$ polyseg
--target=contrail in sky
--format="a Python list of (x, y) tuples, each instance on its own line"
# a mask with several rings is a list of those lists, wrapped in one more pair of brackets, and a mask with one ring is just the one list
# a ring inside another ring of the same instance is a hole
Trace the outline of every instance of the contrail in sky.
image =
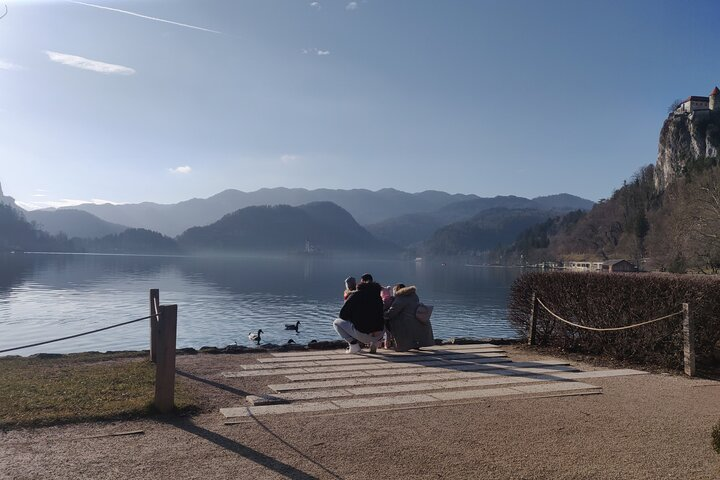
[(148, 16), (129, 11), (94, 4), (73, 0), (67, 0), (71, 3), (106, 10), (122, 13), (146, 19), (174, 25), (217, 34), (223, 34), (223, 32), (187, 24), (172, 21), (160, 18)]

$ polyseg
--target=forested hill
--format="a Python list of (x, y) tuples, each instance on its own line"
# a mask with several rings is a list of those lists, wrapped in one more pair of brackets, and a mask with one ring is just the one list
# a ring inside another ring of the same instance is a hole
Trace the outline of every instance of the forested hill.
[(58, 210), (39, 210), (29, 211), (25, 213), (25, 218), (36, 223), (37, 227), (53, 235), (63, 233), (71, 238), (75, 237), (84, 238), (99, 238), (106, 235), (122, 233), (127, 227), (102, 220), (91, 214), (80, 210), (68, 209), (62, 209)]
[(237, 251), (302, 252), (308, 240), (316, 251), (329, 252), (346, 252), (385, 253), (398, 250), (389, 244), (379, 241), (357, 223), (347, 211), (330, 202), (316, 202), (296, 207), (287, 205), (247, 207), (225, 216), (220, 220), (208, 226), (190, 228), (177, 238), (181, 247), (189, 251), (223, 252)]
[(425, 255), (468, 255), (475, 256), (482, 255), (493, 249), (512, 242), (519, 233), (530, 226), (544, 221), (553, 215), (551, 211), (531, 209), (521, 209), (493, 208), (482, 212), (468, 220), (454, 223), (444, 227), (435, 232), (430, 239), (422, 244), (417, 253)]
[(0, 203), (0, 252), (17, 251), (72, 251), (72, 246), (65, 236), (52, 236), (45, 232), (39, 229), (34, 225), (27, 221), (19, 210), (8, 204)]
[(73, 243), (79, 251), (94, 253), (131, 254), (141, 254), (170, 255), (180, 253), (180, 248), (175, 240), (159, 233), (145, 229), (135, 229), (131, 228), (116, 234), (110, 234), (99, 238), (87, 239), (73, 238)]
[(521, 255), (529, 262), (560, 260), (603, 260), (611, 258), (625, 258), (632, 260), (648, 270), (689, 271), (711, 273), (720, 273), (720, 168), (718, 154), (720, 147), (720, 112), (705, 111), (698, 115), (692, 115), (671, 113), (663, 126), (660, 136), (658, 162), (641, 169), (608, 199), (599, 202), (585, 215), (573, 213), (524, 231), (512, 247), (498, 251), (495, 257), (505, 259), (510, 263), (517, 263)]
[[(457, 222), (463, 223), (479, 215), (483, 212), (495, 209), (497, 213), (488, 215), (485, 219), (486, 229), (488, 220), (505, 223), (514, 219), (502, 220), (497, 212), (514, 212), (518, 210), (548, 211), (550, 215), (557, 215), (576, 210), (589, 210), (595, 204), (591, 201), (566, 193), (530, 199), (516, 196), (498, 196), (490, 198), (478, 198), (456, 202), (431, 212), (409, 214), (391, 218), (365, 227), (378, 238), (389, 241), (404, 247), (415, 247), (425, 241), (433, 244), (432, 250), (449, 252), (457, 249), (449, 245), (445, 247), (439, 245), (440, 236), (452, 231), (458, 232), (465, 229), (467, 225), (450, 226)], [(475, 245), (466, 245), (462, 250), (484, 250), (489, 240), (478, 237)], [(448, 241), (455, 241), (448, 236)], [(500, 237), (505, 238), (507, 232)], [(514, 217), (514, 213), (509, 214)]]

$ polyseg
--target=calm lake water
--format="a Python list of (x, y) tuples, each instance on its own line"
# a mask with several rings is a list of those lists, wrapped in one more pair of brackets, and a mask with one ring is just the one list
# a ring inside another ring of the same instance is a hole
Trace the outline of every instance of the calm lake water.
[[(506, 320), (506, 304), (510, 285), (521, 271), (514, 269), (474, 267), (427, 262), (350, 258), (298, 257), (225, 257), (221, 258), (89, 255), (11, 254), (0, 256), (0, 350), (69, 335), (148, 315), (149, 289), (158, 287), (162, 304), (178, 304), (178, 347), (225, 346), (231, 344), (254, 345), (247, 337), (249, 332), (263, 329), (262, 342), (284, 344), (291, 338), (298, 343), (338, 338), (330, 325), (342, 306), (343, 281), (349, 274), (358, 277), (368, 271), (383, 285), (402, 283), (416, 285), (422, 302), (436, 306), (432, 320), (436, 339), (460, 336), (487, 337), (518, 337)], [(148, 349), (147, 320), (92, 335), (14, 352), (21, 355), (43, 352), (67, 352)], [(301, 322), (299, 333), (284, 330), (284, 323)]]

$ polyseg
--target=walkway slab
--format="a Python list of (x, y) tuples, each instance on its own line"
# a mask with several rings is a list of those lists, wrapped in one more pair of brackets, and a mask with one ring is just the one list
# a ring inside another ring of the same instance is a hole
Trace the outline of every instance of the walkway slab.
[(346, 372), (327, 372), (293, 374), (284, 375), (291, 381), (297, 381), (320, 380), (334, 378), (343, 378), (361, 376), (377, 376), (400, 375), (419, 373), (445, 373), (449, 371), (478, 371), (503, 369), (508, 370), (522, 369), (523, 373), (530, 371), (534, 368), (552, 369), (559, 371), (570, 371), (575, 369), (566, 365), (546, 365), (538, 363), (534, 363), (529, 365), (523, 365), (513, 362), (509, 362), (505, 364), (499, 363), (469, 364), (444, 364), (436, 366), (425, 366), (419, 370), (417, 367), (388, 369), (381, 372), (378, 370), (361, 370), (350, 373)]
[[(485, 343), (486, 344), (446, 345), (439, 345), (428, 347), (424, 347), (419, 351), (423, 352), (456, 351), (483, 349), (500, 349), (497, 345)], [(344, 349), (338, 349), (336, 350), (297, 351), (293, 352), (271, 352), (270, 355), (274, 357), (314, 357), (336, 355), (340, 355), (345, 354)], [(413, 352), (397, 352), (380, 350), (381, 353), (401, 354), (406, 353), (415, 353)]]
[(485, 359), (504, 358), (508, 357), (506, 353), (484, 354), (471, 353), (467, 354), (456, 354), (439, 357), (418, 356), (416, 357), (396, 357), (356, 356), (346, 356), (338, 360), (313, 361), (299, 362), (241, 365), (239, 366), (244, 370), (268, 370), (278, 368), (304, 368), (337, 366), (349, 366), (367, 364), (381, 365), (417, 363), (425, 363), (437, 361), (446, 361), (451, 360), (461, 362), (461, 361), (472, 362)]
[(348, 399), (335, 400), (332, 402), (340, 408), (377, 407), (392, 405), (401, 405), (432, 402), (438, 399), (426, 394), (413, 394), (411, 395), (388, 396), (374, 397), (367, 397)]
[[(495, 369), (491, 369), (480, 371), (469, 371), (451, 372), (441, 369), (442, 373), (433, 372), (427, 373), (420, 372), (410, 375), (388, 376), (378, 376), (298, 382), (268, 385), (268, 387), (277, 392), (296, 390), (305, 390), (317, 388), (342, 387), (368, 385), (374, 385), (404, 383), (423, 381), (454, 379), (485, 376), (524, 376), (542, 373), (547, 374), (559, 373), (555, 368), (550, 369), (534, 368), (523, 372)], [(571, 371), (571, 367), (566, 367)]]
[(513, 385), (554, 381), (561, 379), (572, 380), (586, 378), (593, 378), (610, 377), (622, 375), (638, 375), (647, 373), (641, 371), (625, 369), (611, 370), (587, 372), (571, 372), (556, 374), (550, 376), (541, 374), (525, 377), (501, 377), (473, 378), (433, 382), (353, 387), (341, 389), (298, 391), (293, 391), (278, 393), (277, 397), (292, 401), (315, 399), (322, 399), (360, 395), (387, 394), (396, 393), (456, 389), (502, 385)]
[[(364, 371), (382, 370), (386, 372), (404, 369), (469, 364), (488, 364), (511, 363), (510, 359), (505, 357), (470, 359), (466, 360), (460, 359), (434, 359), (430, 361), (421, 363), (396, 363), (374, 364), (356, 364), (340, 366), (314, 366), (299, 368), (263, 368), (255, 370), (247, 370), (240, 372), (224, 372), (220, 374), (227, 378), (260, 376), (304, 374), (314, 374), (328, 372), (341, 372)], [(569, 362), (560, 360), (547, 360), (535, 362), (511, 362), (515, 367), (522, 368), (537, 366), (538, 367), (548, 367), (556, 365), (569, 365)], [(259, 367), (267, 367), (267, 365), (259, 365)]]
[[(427, 394), (419, 394), (377, 397), (368, 397), (318, 402), (297, 403), (293, 404), (226, 408), (219, 410), (227, 418), (254, 416), (273, 414), (317, 412), (321, 411), (354, 408), (362, 408), (414, 404), (421, 404), (477, 398), (499, 397), (526, 394), (531, 392), (519, 390), (526, 387), (503, 387), (505, 388), (465, 390), (450, 392), (435, 392)], [(600, 388), (588, 384), (572, 382), (560, 382), (562, 383), (544, 384), (542, 390), (534, 393), (561, 392), (582, 390), (599, 391)]]
[(364, 359), (368, 359), (386, 361), (410, 361), (421, 358), (434, 358), (438, 357), (471, 355), (476, 356), (495, 356), (507, 354), (504, 350), (500, 349), (467, 349), (469, 350), (457, 351), (418, 352), (394, 353), (390, 352), (386, 353), (379, 352), (375, 354), (365, 353), (358, 354), (326, 355), (307, 357), (308, 356), (290, 357), (276, 357), (258, 358), (257, 361), (263, 364), (270, 364), (277, 363), (291, 365), (296, 363), (315, 362), (323, 361), (325, 363), (336, 361), (347, 361)]
[(273, 405), (246, 407), (233, 407), (220, 409), (220, 411), (226, 418), (239, 417), (254, 415), (270, 414), (297, 413), (313, 412), (331, 410), (337, 410), (339, 407), (331, 402), (309, 402), (305, 403), (298, 403), (277, 405)]

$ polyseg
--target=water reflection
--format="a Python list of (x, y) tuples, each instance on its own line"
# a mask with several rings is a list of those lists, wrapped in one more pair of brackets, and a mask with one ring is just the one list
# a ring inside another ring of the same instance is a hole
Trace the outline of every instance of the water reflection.
[[(382, 284), (406, 283), (416, 285), (422, 301), (435, 305), (433, 325), (437, 337), (466, 336), (517, 336), (504, 319), (508, 288), (519, 272), (511, 269), (481, 268), (426, 262), (347, 258), (253, 256), (224, 258), (23, 254), (0, 256), (0, 349), (75, 333), (147, 315), (147, 293), (150, 288), (160, 288), (161, 303), (177, 303), (179, 307), (178, 345), (196, 347), (205, 345), (250, 344), (247, 333), (263, 328), (263, 342), (285, 343), (291, 338), (297, 343), (336, 338), (331, 323), (341, 306), (344, 277), (370, 272)], [(147, 328), (138, 324), (18, 353), (147, 348)], [(299, 331), (285, 331), (284, 323), (302, 322)]]

